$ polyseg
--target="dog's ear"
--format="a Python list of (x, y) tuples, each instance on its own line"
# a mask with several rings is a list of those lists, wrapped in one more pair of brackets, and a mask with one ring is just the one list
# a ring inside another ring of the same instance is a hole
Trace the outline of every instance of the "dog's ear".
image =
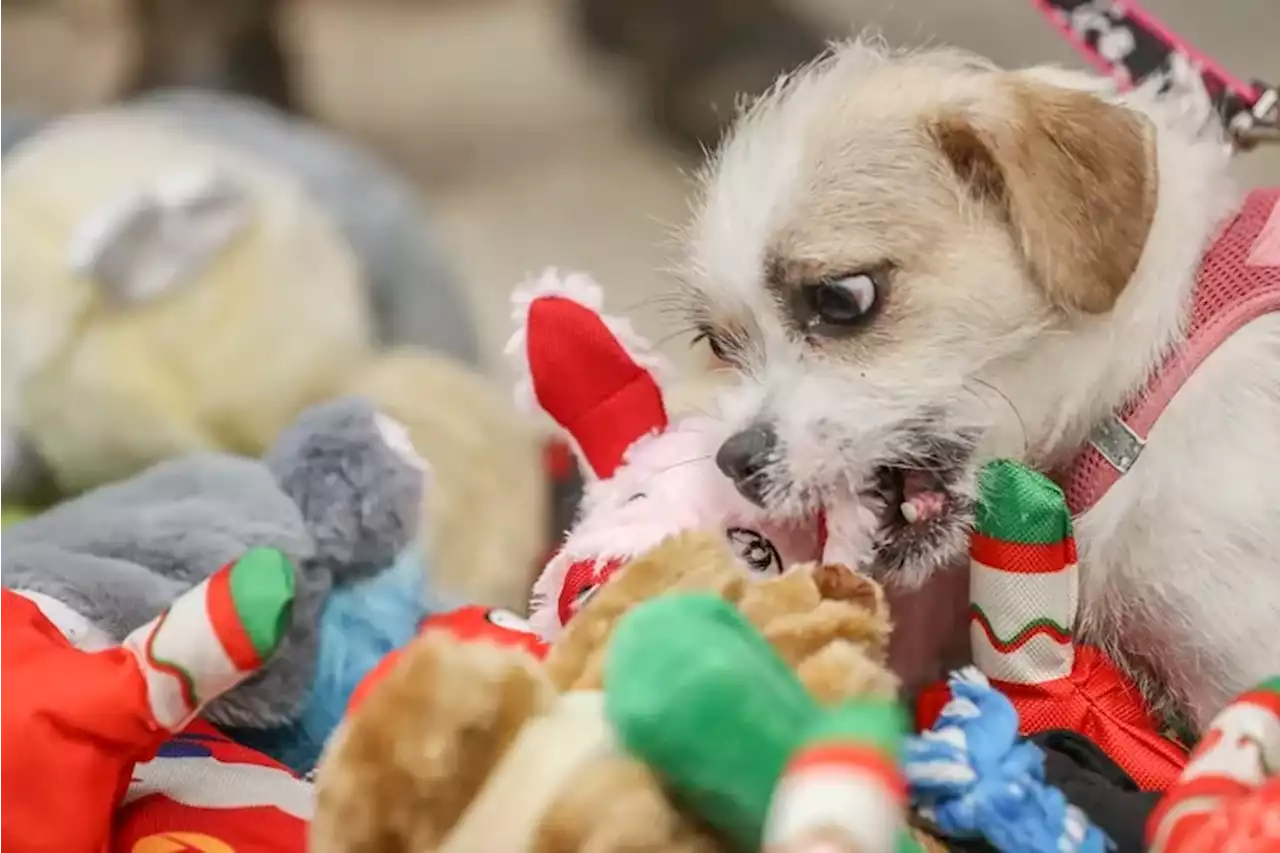
[(971, 192), (1007, 221), (1031, 275), (1051, 303), (1067, 311), (1099, 313), (1109, 310), (1135, 271), (1144, 248), (1156, 208), (1156, 168), (1151, 123), (1135, 112), (1108, 104), (1089, 93), (1011, 78), (1001, 83), (999, 98), (932, 118), (927, 130)]

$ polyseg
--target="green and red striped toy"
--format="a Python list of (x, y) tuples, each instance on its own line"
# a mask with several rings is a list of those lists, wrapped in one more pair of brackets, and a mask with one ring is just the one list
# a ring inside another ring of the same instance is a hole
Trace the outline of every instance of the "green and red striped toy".
[[(1099, 648), (1078, 642), (1075, 634), (1079, 603), (1079, 570), (1069, 511), (1062, 491), (1051, 479), (1013, 461), (995, 460), (980, 473), (978, 506), (971, 543), (971, 579), (970, 640), (975, 665), (1010, 699), (1020, 715), (1020, 730), (1025, 736), (1051, 729), (1068, 729), (1089, 738), (1146, 790), (1164, 790), (1176, 780), (1186, 761), (1185, 749), (1163, 736), (1139, 692)], [(928, 728), (945, 699), (945, 686), (926, 691), (918, 709), (918, 726)]]

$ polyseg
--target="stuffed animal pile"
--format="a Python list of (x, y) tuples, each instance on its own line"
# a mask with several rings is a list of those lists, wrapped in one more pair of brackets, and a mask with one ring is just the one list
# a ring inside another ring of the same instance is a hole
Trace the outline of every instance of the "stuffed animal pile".
[[(92, 851), (223, 847), (327, 853), (450, 851), (832, 851), (997, 850), (1003, 853), (1266, 851), (1280, 843), (1274, 820), (1280, 759), (1280, 687), (1268, 682), (1226, 709), (1192, 754), (1160, 732), (1138, 695), (1100, 652), (1075, 644), (1075, 552), (1062, 492), (1041, 474), (998, 460), (982, 472), (972, 554), (974, 668), (955, 674), (920, 711), (922, 733), (911, 735), (885, 655), (891, 623), (880, 587), (856, 571), (867, 551), (856, 501), (813, 518), (773, 518), (739, 496), (710, 461), (723, 435), (713, 410), (670, 420), (654, 364), (625, 325), (603, 318), (587, 281), (548, 277), (518, 294), (515, 353), (527, 368), (531, 397), (564, 428), (586, 469), (588, 485), (578, 521), (535, 585), (530, 622), (472, 597), (471, 590), (434, 570), (431, 528), (418, 529), (434, 478), (405, 428), (371, 399), (347, 396), (305, 411), (258, 460), (217, 453), (186, 455), (4, 530), (4, 838), (18, 849)], [(75, 797), (58, 802), (58, 778), (85, 778)], [(323, 749), (315, 787), (303, 779)], [(66, 822), (42, 841), (45, 821)]]
[(432, 460), (437, 483), (424, 510), (434, 531), (435, 572), (451, 581), (486, 587), (480, 599), (519, 609), (547, 545), (548, 497), (539, 436), (477, 368), (479, 355), (473, 326), (410, 186), (367, 152), (326, 131), (247, 98), (180, 89), (23, 128), (6, 125), (3, 170), (3, 356), (1, 360), (4, 505), (37, 508), (134, 475), (166, 459), (210, 451), (259, 456), (304, 409), (339, 395), (361, 395), (407, 427), (417, 452)]
[(372, 689), (331, 741), (318, 776), (318, 808), (310, 840), (315, 851), (480, 850), (750, 850), (764, 838), (766, 823), (782, 839), (811, 830), (808, 814), (770, 796), (782, 777), (803, 781), (808, 762), (840, 757), (815, 748), (819, 742), (866, 749), (870, 771), (848, 770), (857, 780), (842, 799), (877, 814), (869, 847), (856, 827), (848, 850), (892, 850), (906, 828), (902, 781), (893, 768), (905, 729), (892, 700), (897, 684), (882, 664), (889, 627), (878, 587), (841, 567), (812, 565), (766, 579), (753, 578), (717, 535), (689, 534), (665, 543), (615, 574), (549, 647), (544, 661), (522, 649), (464, 642), (449, 633), (425, 631)]

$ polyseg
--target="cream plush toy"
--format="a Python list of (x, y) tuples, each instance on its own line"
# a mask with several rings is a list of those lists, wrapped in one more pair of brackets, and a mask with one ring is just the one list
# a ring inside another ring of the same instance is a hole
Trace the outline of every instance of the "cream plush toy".
[(253, 101), (211, 93), (174, 91), (48, 124), (22, 137), (6, 133), (3, 185), (2, 405), (4, 503), (38, 504), (130, 476), (164, 459), (209, 449), (258, 457), (304, 407), (335, 396), (360, 393), (408, 428), (417, 451), (432, 463), (436, 478), (428, 528), (439, 531), (431, 558), (437, 572), (469, 600), (522, 609), (532, 574), (547, 545), (547, 490), (538, 436), (476, 369), (473, 330), (430, 243), (412, 191), (370, 157), (341, 140)]

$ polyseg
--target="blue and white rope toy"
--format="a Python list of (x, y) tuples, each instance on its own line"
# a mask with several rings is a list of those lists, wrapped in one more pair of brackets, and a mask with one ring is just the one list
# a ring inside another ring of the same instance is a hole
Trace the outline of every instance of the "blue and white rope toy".
[(904, 767), (913, 805), (944, 835), (956, 838), (984, 838), (1001, 853), (1104, 853), (1111, 845), (1106, 836), (1056, 788), (1045, 781), (1043, 752), (1034, 744), (1019, 737), (1017, 713), (1006, 697), (996, 690), (976, 668), (969, 667), (952, 674), (949, 681), (952, 698), (945, 706), (933, 728), (908, 742), (905, 752)]

